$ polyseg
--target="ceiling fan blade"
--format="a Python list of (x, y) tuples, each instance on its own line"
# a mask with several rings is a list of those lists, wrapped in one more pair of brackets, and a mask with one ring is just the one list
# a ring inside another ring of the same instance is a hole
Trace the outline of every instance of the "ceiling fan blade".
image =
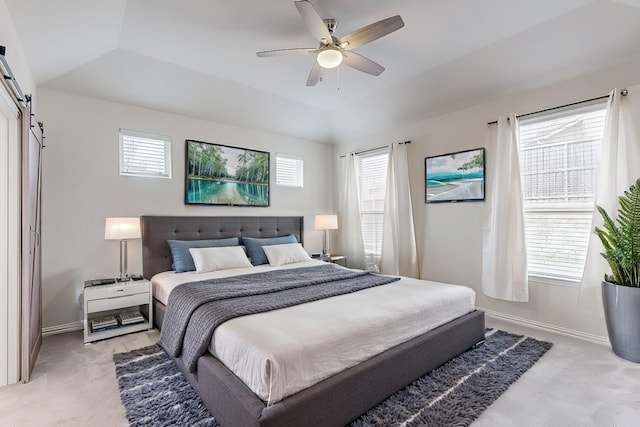
[(402, 18), (398, 15), (379, 21), (354, 31), (346, 35), (339, 39), (337, 44), (344, 49), (349, 50), (353, 49), (378, 39), (395, 31), (403, 27), (404, 23)]
[(308, 77), (306, 84), (307, 87), (314, 86), (319, 82), (322, 77), (324, 69), (315, 61), (313, 66)]
[(354, 52), (343, 53), (343, 64), (355, 69), (375, 76), (379, 76), (385, 69), (385, 68), (373, 61), (365, 57)]
[(312, 4), (308, 1), (295, 1), (295, 5), (307, 28), (314, 38), (323, 44), (332, 44), (332, 39), (331, 35), (326, 25)]
[(287, 55), (300, 55), (312, 53), (317, 53), (317, 49), (313, 48), (289, 48), (287, 49), (282, 49), (263, 51), (258, 52), (255, 54), (259, 57), (267, 57)]

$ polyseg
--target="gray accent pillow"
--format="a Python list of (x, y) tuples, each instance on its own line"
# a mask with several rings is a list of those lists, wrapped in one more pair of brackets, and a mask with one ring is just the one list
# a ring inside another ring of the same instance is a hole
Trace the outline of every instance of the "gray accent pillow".
[(239, 238), (237, 237), (229, 238), (205, 240), (192, 240), (188, 241), (180, 240), (167, 240), (173, 259), (172, 269), (177, 273), (196, 270), (194, 262), (189, 250), (191, 248), (219, 247), (238, 246), (239, 244)]
[(292, 233), (291, 235), (272, 238), (259, 238), (243, 237), (242, 242), (245, 247), (248, 256), (254, 266), (268, 263), (267, 257), (262, 248), (262, 246), (275, 245), (290, 243), (298, 243), (296, 238)]

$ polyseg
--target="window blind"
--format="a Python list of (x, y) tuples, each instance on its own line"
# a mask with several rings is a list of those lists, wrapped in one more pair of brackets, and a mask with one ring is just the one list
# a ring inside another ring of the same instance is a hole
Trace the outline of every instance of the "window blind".
[(120, 175), (171, 178), (171, 158), (170, 139), (165, 136), (155, 135), (120, 129)]
[(581, 281), (591, 229), (591, 222), (594, 205), (597, 170), (606, 109), (606, 103), (599, 103), (521, 119), (519, 137), (521, 173), (529, 274), (535, 276), (548, 277), (570, 281)]
[(388, 157), (388, 149), (383, 149), (375, 152), (359, 155), (359, 178), (361, 222), (364, 247), (368, 265), (377, 264), (381, 253), (383, 221), (384, 219), (384, 208), (386, 188)]
[(303, 187), (303, 159), (299, 157), (276, 153), (276, 185), (298, 187)]

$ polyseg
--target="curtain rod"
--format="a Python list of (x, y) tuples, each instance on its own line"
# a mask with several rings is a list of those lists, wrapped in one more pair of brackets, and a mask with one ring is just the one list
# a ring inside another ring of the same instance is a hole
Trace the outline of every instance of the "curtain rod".
[[(609, 98), (609, 94), (581, 101), (571, 103), (555, 107), (545, 109), (541, 110), (520, 115), (516, 115), (516, 118), (519, 118), (541, 113), (555, 110), (568, 107), (590, 102)], [(628, 96), (628, 89), (624, 89), (620, 92), (622, 96)], [(487, 125), (488, 126), (495, 124), (497, 124), (497, 119), (496, 121), (488, 122)]]
[[(382, 149), (387, 148), (387, 146), (380, 146), (382, 147), (373, 148), (360, 151), (352, 153), (355, 155), (358, 155)], [(404, 142), (399, 142), (399, 144), (409, 144), (412, 142), (410, 141), (402, 141)], [(343, 154), (338, 157), (340, 158), (348, 156), (346, 155), (348, 154)]]

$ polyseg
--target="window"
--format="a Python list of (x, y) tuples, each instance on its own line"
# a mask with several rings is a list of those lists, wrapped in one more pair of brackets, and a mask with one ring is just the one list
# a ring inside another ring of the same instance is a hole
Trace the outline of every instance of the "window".
[(595, 198), (596, 175), (606, 110), (606, 104), (598, 103), (520, 119), (519, 136), (521, 173), (529, 274), (535, 276), (577, 282), (581, 280), (585, 262)]
[(151, 177), (171, 178), (171, 145), (170, 138), (166, 136), (156, 135), (122, 129), (120, 129), (120, 175)]
[(282, 186), (303, 187), (303, 159), (299, 157), (276, 153), (276, 184)]
[(358, 158), (361, 224), (367, 265), (371, 267), (377, 264), (381, 255), (382, 237), (387, 174), (388, 154), (388, 148), (364, 154), (360, 154)]

